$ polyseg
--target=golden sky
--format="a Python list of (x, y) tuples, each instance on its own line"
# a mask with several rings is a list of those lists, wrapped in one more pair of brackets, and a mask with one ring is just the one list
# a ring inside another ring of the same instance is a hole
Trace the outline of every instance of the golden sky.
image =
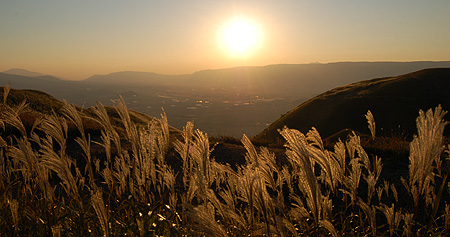
[[(266, 65), (270, 64), (351, 61), (430, 61), (450, 60), (450, 13), (450, 1), (434, 0), (427, 1), (417, 0), (375, 1), (347, 0), (309, 1), (305, 0), (289, 1), (209, 1), (203, 0), (181, 1), (169, 1), (79, 0), (75, 1), (45, 0), (35, 1), (20, 0), (0, 2), (0, 71), (17, 67), (74, 80), (84, 79), (94, 74), (105, 74), (118, 71), (144, 71), (168, 74), (179, 74), (190, 73), (200, 70), (249, 65)], [(259, 29), (257, 47), (244, 56), (231, 55), (224, 46), (222, 31), (229, 21), (237, 17), (248, 19)]]

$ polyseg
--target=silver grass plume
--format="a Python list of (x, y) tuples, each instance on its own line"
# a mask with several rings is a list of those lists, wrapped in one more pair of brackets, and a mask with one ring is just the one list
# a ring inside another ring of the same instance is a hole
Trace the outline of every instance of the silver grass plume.
[[(209, 144), (209, 140), (207, 134), (197, 129), (193, 134), (192, 145), (190, 148), (189, 157), (191, 158), (192, 166), (192, 172), (188, 172), (196, 178), (193, 181), (195, 180), (196, 184), (195, 184), (198, 188), (198, 192), (196, 195), (200, 200), (202, 202), (206, 201), (205, 198), (207, 195), (207, 191), (211, 186), (216, 177), (212, 169), (211, 161), (210, 156), (211, 152)], [(191, 182), (190, 185), (194, 185)]]
[(397, 190), (393, 182), (390, 186), (391, 188), (392, 193), (396, 201), (397, 203), (398, 201), (398, 195)]
[(344, 177), (344, 185), (346, 189), (342, 191), (347, 194), (351, 197), (352, 204), (356, 204), (357, 199), (358, 195), (358, 189), (361, 177), (362, 171), (361, 167), (362, 165), (359, 158), (354, 158), (350, 160), (349, 165), (349, 172), (348, 176)]
[[(282, 191), (283, 182), (288, 177), (281, 174), (277, 167), (274, 154), (264, 147), (260, 148), (260, 152), (258, 153), (248, 137), (244, 134), (241, 140), (247, 151), (246, 157), (247, 163), (243, 170), (244, 176), (249, 170), (253, 170), (255, 175), (254, 191), (256, 208), (262, 213), (264, 220), (266, 231), (266, 235), (271, 235), (272, 232), (280, 234), (280, 230), (284, 229), (285, 227), (283, 219), (283, 214), (278, 215), (276, 209), (282, 213), (285, 208)], [(267, 188), (270, 188), (272, 191), (277, 193), (277, 196), (273, 198), (269, 195)], [(271, 231), (272, 222), (274, 226)], [(277, 175), (277, 179), (273, 176)]]
[(165, 112), (164, 109), (160, 116), (162, 117), (157, 120), (158, 129), (154, 129), (158, 132), (157, 141), (158, 147), (157, 145), (158, 151), (158, 158), (159, 160), (163, 160), (165, 155), (167, 152), (169, 148), (170, 139), (169, 126), (168, 120)]
[[(11, 146), (7, 151), (6, 155), (12, 158), (15, 165), (16, 169), (20, 171), (25, 184), (28, 186), (30, 182), (33, 182), (36, 177), (38, 166), (38, 158), (32, 148), (30, 143), (26, 140), (20, 137), (17, 141), (17, 146)], [(29, 188), (30, 193), (31, 195), (31, 188)]]
[(377, 188), (376, 189), (377, 194), (378, 198), (378, 201), (381, 202), (381, 198), (383, 193), (383, 189), (384, 191), (383, 187), (379, 187)]
[[(65, 120), (60, 118), (53, 112), (50, 116), (45, 117), (39, 125), (38, 129), (45, 133), (46, 137), (41, 142), (41, 156), (40, 163), (49, 169), (55, 171), (57, 175), (61, 178), (65, 191), (74, 197), (76, 201), (80, 202), (78, 191), (75, 178), (73, 175), (71, 170), (74, 163), (66, 154), (67, 130), (67, 124)], [(57, 142), (60, 148), (59, 153), (55, 152), (53, 141)]]
[(70, 121), (74, 123), (74, 124), (77, 128), (83, 138), (85, 137), (85, 132), (81, 115), (80, 114), (74, 106), (70, 104), (65, 100), (63, 100), (64, 105), (62, 111), (63, 115)]
[(275, 156), (274, 154), (270, 152), (267, 148), (262, 147), (260, 153), (258, 153), (248, 137), (244, 134), (241, 140), (244, 146), (247, 151), (246, 156), (247, 164), (251, 166), (251, 168), (256, 169), (260, 173), (262, 178), (267, 185), (274, 190), (278, 190), (277, 184), (273, 176), (273, 172), (278, 173), (278, 169), (276, 165)]
[[(93, 119), (98, 122), (101, 126), (103, 126), (104, 130), (103, 130), (106, 134), (107, 135), (101, 137), (106, 147), (106, 144), (107, 146), (105, 139), (111, 139), (116, 147), (118, 151), (118, 154), (122, 154), (122, 149), (119, 135), (115, 128), (113, 127), (109, 116), (104, 105), (100, 102), (98, 102), (96, 107), (92, 107), (93, 112), (97, 117)], [(110, 147), (110, 143), (108, 140), (108, 144)]]
[(372, 113), (369, 109), (367, 113), (365, 116), (367, 120), (368, 123), (368, 127), (371, 133), (372, 139), (376, 138), (375, 137), (376, 130), (375, 121)]
[(394, 235), (394, 232), (398, 227), (400, 223), (402, 216), (400, 211), (395, 211), (394, 206), (394, 202), (391, 206), (391, 207), (386, 206), (388, 205), (383, 204), (382, 203), (380, 207), (377, 207), (385, 216), (386, 217), (389, 228), (390, 237)]
[(25, 112), (28, 107), (28, 105), (24, 99), (19, 105), (14, 107), (15, 108), (6, 105), (1, 114), (0, 115), (0, 119), (5, 123), (10, 125), (14, 127), (20, 131), (22, 136), (26, 138), (27, 137), (27, 133), (25, 127), (22, 122), (20, 115), (24, 112)]
[(7, 99), (8, 96), (11, 88), (10, 86), (10, 82), (7, 82), (4, 88), (3, 99), (3, 104), (6, 105)]
[(375, 156), (373, 160), (373, 168), (372, 170), (369, 163), (369, 167), (366, 167), (367, 171), (367, 174), (364, 174), (364, 179), (366, 180), (368, 187), (368, 203), (370, 203), (372, 198), (376, 191), (376, 185), (380, 176), (382, 168), (382, 165), (381, 160), (379, 157)]
[(86, 171), (89, 175), (89, 181), (91, 185), (93, 184), (94, 180), (94, 172), (92, 166), (91, 150), (90, 149), (91, 145), (89, 144), (91, 143), (90, 138), (86, 138), (85, 131), (83, 124), (82, 118), (80, 114), (74, 106), (70, 104), (65, 100), (64, 99), (64, 104), (62, 112), (64, 116), (76, 126), (78, 130), (82, 137), (78, 137), (74, 140), (80, 145), (84, 153), (84, 157), (86, 161), (86, 168), (85, 173)]
[(49, 173), (47, 168), (42, 165), (39, 161), (38, 153), (34, 152), (30, 142), (20, 137), (17, 141), (17, 147), (10, 147), (7, 153), (8, 156), (12, 157), (17, 164), (18, 169), (20, 170), (25, 183), (27, 188), (31, 195), (33, 195), (32, 190), (30, 186), (31, 183), (35, 183), (40, 189), (44, 195), (45, 199), (51, 201), (52, 203), (54, 194), (49, 182)]
[(52, 139), (48, 134), (47, 137), (43, 141), (43, 147), (41, 147), (41, 156), (40, 163), (49, 169), (55, 171), (62, 181), (63, 187), (68, 195), (71, 195), (76, 201), (80, 203), (79, 193), (78, 192), (77, 183), (71, 171), (73, 165), (73, 161), (68, 157), (64, 155), (59, 155), (53, 150), (53, 146)]
[(131, 164), (130, 159), (128, 155), (121, 155), (117, 157), (116, 158), (114, 164), (114, 170), (112, 171), (113, 177), (117, 180), (118, 186), (115, 190), (117, 195), (117, 196), (121, 196), (125, 191), (128, 185), (130, 178), (131, 172), (130, 168)]
[(190, 152), (192, 144), (193, 128), (194, 126), (192, 122), (188, 121), (186, 125), (186, 126), (183, 127), (182, 138), (184, 140), (176, 140), (173, 144), (176, 151), (180, 156), (182, 158), (183, 164), (183, 170), (182, 168), (183, 176), (183, 183), (185, 187), (188, 187), (189, 173), (191, 173), (192, 167), (192, 163), (191, 159), (189, 159)]
[(195, 229), (200, 233), (195, 234), (202, 234), (207, 236), (218, 237), (224, 237), (229, 235), (216, 220), (215, 215), (215, 207), (209, 202), (204, 204), (197, 207), (192, 208), (188, 211), (188, 215), (195, 221)]
[(103, 236), (109, 236), (109, 234), (108, 213), (103, 200), (101, 188), (94, 188), (94, 191), (91, 192), (91, 203), (99, 220), (103, 232)]
[(312, 214), (312, 216), (315, 222), (316, 229), (318, 229), (321, 218), (322, 201), (323, 200), (319, 184), (313, 170), (313, 166), (314, 158), (317, 158), (309, 152), (308, 145), (305, 135), (297, 130), (285, 128), (279, 133), (286, 139), (287, 143), (286, 145), (287, 149), (286, 153), (289, 159), (289, 161), (298, 173), (298, 183), (300, 189), (306, 197), (307, 204)]
[[(349, 137), (345, 144), (348, 152), (350, 160), (348, 166), (349, 171), (348, 175), (344, 177), (343, 183), (346, 188), (343, 192), (347, 194), (351, 197), (352, 204), (356, 204), (358, 196), (358, 189), (363, 171), (362, 169), (364, 168), (370, 172), (368, 172), (371, 177), (366, 176), (366, 179), (372, 184), (369, 184), (370, 191), (368, 192), (374, 193), (374, 188), (378, 178), (377, 177), (378, 172), (381, 172), (381, 169), (376, 166), (374, 171), (372, 171), (369, 158), (367, 154), (364, 150), (361, 145), (360, 137), (353, 132)], [(379, 164), (375, 162), (375, 165)]]
[(366, 215), (367, 216), (370, 227), (371, 228), (372, 236), (377, 236), (376, 233), (377, 228), (376, 223), (376, 206), (374, 205), (370, 206), (363, 201), (363, 200), (359, 198), (357, 202), (358, 205), (361, 209)]
[[(128, 140), (131, 144), (132, 150), (132, 157), (133, 167), (137, 166), (141, 167), (143, 166), (141, 156), (142, 156), (141, 149), (141, 140), (140, 133), (136, 125), (132, 121), (130, 117), (129, 111), (123, 98), (120, 95), (120, 99), (116, 102), (115, 108), (120, 118), (125, 129)], [(133, 168), (133, 176), (135, 176), (137, 170)]]
[(20, 105), (13, 108), (7, 105), (8, 96), (10, 91), (11, 91), (11, 85), (8, 81), (3, 89), (3, 104), (4, 106), (2, 110), (2, 113), (0, 114), (1, 124), (4, 130), (4, 122), (11, 125), (19, 130), (22, 134), (22, 136), (26, 137), (27, 135), (21, 119), (20, 119), (19, 115), (24, 112), (28, 105), (24, 99)]
[(386, 180), (385, 180), (383, 185), (384, 189), (385, 192), (387, 197), (389, 197), (389, 191), (390, 185), (388, 181)]
[[(333, 174), (337, 172), (333, 170), (335, 169), (335, 165), (337, 165), (337, 161), (335, 161), (333, 156), (326, 150), (324, 148), (322, 139), (319, 133), (315, 127), (313, 127), (306, 133), (306, 139), (307, 143), (306, 148), (312, 159), (313, 163), (319, 164), (322, 170), (321, 175), (324, 179), (333, 192), (337, 184)], [(312, 167), (314, 170), (314, 165)]]
[(111, 169), (107, 166), (101, 171), (101, 175), (105, 181), (105, 182), (107, 185), (109, 190), (112, 191), (113, 191), (114, 180), (113, 175)]
[(443, 118), (447, 112), (443, 111), (440, 105), (434, 109), (436, 110), (429, 109), (426, 113), (421, 110), (419, 112), (419, 116), (416, 120), (418, 134), (414, 136), (413, 140), (410, 144), (409, 169), (409, 181), (407, 189), (410, 191), (413, 197), (416, 208), (418, 208), (420, 196), (428, 196), (432, 190), (432, 186), (434, 187), (435, 168), (439, 174), (440, 172), (440, 156), (444, 150), (443, 141), (443, 132), (447, 122), (444, 122)]
[(115, 102), (115, 108), (120, 117), (126, 131), (127, 136), (131, 142), (134, 137), (134, 133), (136, 133), (136, 129), (131, 120), (129, 113), (129, 111), (124, 100), (122, 96), (121, 95), (119, 100)]
[(343, 181), (345, 176), (346, 170), (346, 154), (345, 145), (339, 138), (339, 140), (334, 146), (334, 150), (335, 151), (330, 154), (334, 157), (332, 166), (333, 176), (336, 181), (342, 184)]
[[(157, 141), (159, 134), (156, 126), (154, 122), (147, 125), (147, 127), (140, 130), (140, 142), (141, 146), (140, 148), (141, 156), (135, 157), (135, 159), (139, 159), (136, 166), (135, 178), (139, 186), (142, 186), (147, 192), (151, 185), (155, 185), (158, 181), (157, 174), (155, 157), (158, 149)], [(165, 160), (160, 160), (157, 162), (161, 169), (165, 167)], [(164, 182), (160, 177), (159, 181)]]
[(38, 129), (45, 133), (58, 143), (60, 150), (60, 154), (62, 157), (65, 156), (67, 141), (68, 126), (66, 121), (62, 118), (58, 117), (55, 112), (52, 112), (52, 114), (48, 116), (45, 117), (40, 123), (38, 127)]
[(248, 204), (246, 212), (247, 216), (247, 223), (246, 225), (252, 233), (254, 231), (255, 223), (255, 205), (256, 207), (255, 200), (255, 183), (258, 182), (255, 171), (250, 169), (246, 169), (241, 172), (237, 172), (243, 175), (237, 180), (238, 184), (236, 187), (238, 195), (244, 202)]
[(410, 213), (402, 213), (402, 218), (404, 222), (403, 228), (404, 234), (405, 235), (409, 237), (412, 236), (414, 236), (412, 229), (413, 225), (414, 225), (413, 220), (414, 214)]
[(323, 219), (319, 221), (320, 226), (321, 226), (328, 230), (330, 234), (334, 237), (338, 237), (338, 234), (334, 226), (329, 220)]

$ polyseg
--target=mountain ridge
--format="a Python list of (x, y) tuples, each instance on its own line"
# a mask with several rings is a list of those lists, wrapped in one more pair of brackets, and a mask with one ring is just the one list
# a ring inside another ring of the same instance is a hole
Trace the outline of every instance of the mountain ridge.
[[(10, 82), (12, 88), (21, 89), (33, 89), (47, 92), (60, 100), (65, 99), (71, 103), (81, 106), (93, 106), (99, 101), (107, 105), (112, 105), (111, 100), (116, 99), (122, 94), (129, 108), (153, 116), (158, 116), (161, 112), (161, 106), (165, 110), (173, 126), (181, 130), (187, 121), (194, 121), (197, 127), (211, 134), (216, 134), (232, 136), (240, 136), (244, 133), (251, 137), (257, 135), (282, 115), (291, 110), (301, 103), (325, 91), (344, 85), (358, 81), (375, 78), (395, 76), (426, 68), (441, 67), (450, 67), (450, 61), (433, 62), (428, 60), (418, 62), (341, 62), (322, 64), (284, 64), (204, 70), (189, 74), (172, 75), (144, 72), (123, 71), (104, 75), (97, 75), (89, 80), (79, 81), (60, 80), (50, 77), (27, 77), (0, 73), (0, 86)], [(129, 91), (135, 92), (130, 95)]]
[[(244, 66), (227, 67), (223, 68), (208, 69), (204, 69), (200, 70), (190, 73), (172, 74), (162, 73), (147, 71), (143, 71), (127, 70), (111, 72), (106, 74), (94, 74), (87, 78), (79, 80), (68, 80), (71, 81), (89, 81), (94, 78), (111, 76), (124, 75), (127, 73), (138, 74), (146, 74), (150, 76), (159, 76), (174, 77), (181, 76), (185, 77), (191, 75), (195, 75), (204, 73), (215, 72), (239, 70), (246, 69), (246, 70), (271, 68), (276, 67), (317, 67), (339, 65), (356, 65), (371, 64), (373, 65), (390, 64), (398, 66), (403, 64), (402, 68), (403, 67), (409, 67), (406, 65), (423, 64), (427, 64), (421, 67), (432, 68), (427, 65), (434, 64), (445, 64), (450, 65), (450, 61), (435, 61), (424, 60), (420, 61), (343, 61), (323, 63), (318, 62), (316, 63), (304, 63), (294, 64), (290, 63), (270, 64), (266, 65)], [(31, 77), (46, 76), (51, 76), (59, 79), (63, 79), (60, 77), (43, 73), (30, 71), (26, 69), (20, 68), (12, 68), (1, 72), (4, 73), (14, 75), (27, 76)], [(399, 74), (394, 74), (390, 76), (398, 75)]]
[(3, 73), (15, 75), (26, 76), (33, 77), (46, 76), (46, 74), (44, 74), (37, 72), (33, 72), (26, 69), (18, 68), (11, 68), (11, 69), (1, 72)]
[(81, 81), (85, 83), (104, 83), (102, 82), (121, 84), (136, 84), (157, 83), (166, 83), (166, 81), (164, 80), (176, 78), (184, 76), (182, 75), (173, 75), (161, 74), (152, 72), (132, 71), (118, 71), (120, 72), (115, 72), (103, 75), (94, 75), (86, 79)]

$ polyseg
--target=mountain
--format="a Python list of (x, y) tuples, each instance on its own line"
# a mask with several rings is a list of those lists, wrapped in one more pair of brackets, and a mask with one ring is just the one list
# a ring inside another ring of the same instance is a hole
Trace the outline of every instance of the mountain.
[(175, 80), (179, 78), (183, 78), (184, 75), (168, 75), (160, 74), (149, 72), (123, 71), (124, 72), (118, 72), (112, 73), (105, 75), (95, 75), (88, 78), (83, 81), (86, 83), (103, 83), (114, 84), (137, 85), (153, 85), (157, 84), (159, 85), (166, 84), (170, 84), (173, 80), (175, 83), (180, 82)]
[[(19, 85), (17, 86), (22, 86), (27, 87), (25, 86), (33, 87), (37, 85), (37, 84), (46, 83), (63, 82), (67, 82), (56, 77), (48, 75), (32, 76), (27, 76), (2, 72), (0, 72), (0, 83), (5, 83), (9, 81), (11, 83), (16, 83)], [(48, 86), (47, 84), (43, 84), (45, 85), (41, 85), (44, 87)]]
[(194, 121), (196, 127), (213, 135), (220, 135), (241, 137), (243, 133), (249, 136), (253, 136), (259, 133), (283, 114), (310, 98), (333, 88), (366, 79), (395, 76), (427, 68), (450, 67), (450, 61), (441, 62), (347, 62), (320, 64), (287, 64), (205, 70), (183, 75), (168, 75), (146, 72), (139, 72), (127, 71), (111, 73), (106, 75), (95, 75), (83, 81), (68, 81), (49, 76), (30, 77), (0, 73), (0, 85), (5, 85), (9, 80), (12, 88), (21, 89), (33, 89), (47, 92), (60, 100), (65, 99), (71, 103), (86, 107), (93, 106), (99, 101), (107, 105), (113, 105), (112, 100), (117, 100), (121, 94), (130, 109), (154, 116), (159, 116), (163, 107), (172, 125), (181, 130), (187, 121)]
[(72, 92), (77, 91), (79, 83), (75, 82), (62, 80), (58, 78), (49, 75), (32, 77), (26, 76), (3, 73), (0, 73), (0, 85), (2, 86), (10, 83), (11, 87), (17, 89), (28, 89), (39, 90), (47, 92), (60, 99), (65, 99), (68, 94), (69, 96)]
[(362, 80), (381, 77), (394, 76), (428, 68), (433, 68), (450, 67), (450, 61), (435, 62), (425, 61), (417, 62), (343, 62), (320, 64), (322, 63), (308, 64), (285, 64), (262, 66), (249, 66), (199, 71), (188, 75), (168, 75), (145, 72), (136, 72), (130, 71), (118, 72), (105, 75), (94, 75), (83, 82), (109, 85), (113, 84), (125, 86), (136, 85), (155, 85), (176, 86), (186, 88), (194, 88), (204, 90), (232, 90), (238, 93), (253, 94), (259, 94), (260, 96), (271, 95), (288, 94), (289, 96), (302, 94), (308, 98), (335, 87)]
[(270, 94), (304, 95), (309, 98), (330, 89), (347, 84), (367, 79), (399, 75), (427, 68), (435, 68), (450, 67), (450, 61), (438, 62), (424, 62), (342, 62), (322, 64), (321, 63), (309, 64), (285, 64), (249, 67), (238, 67), (234, 68), (202, 71), (192, 74), (188, 80), (190, 85), (201, 87), (230, 88), (259, 93)]
[[(324, 139), (345, 129), (350, 129), (369, 134), (365, 115), (370, 109), (375, 119), (377, 134), (381, 136), (400, 135), (409, 136), (416, 133), (415, 120), (420, 109), (427, 110), (441, 105), (444, 110), (450, 111), (450, 68), (441, 68), (439, 69), (428, 69), (394, 77), (381, 78), (363, 81), (336, 88), (321, 94), (303, 103), (280, 118), (273, 123), (261, 133), (255, 137), (255, 140), (264, 140), (275, 141), (280, 138), (277, 130), (286, 126), (305, 133), (314, 126), (320, 133)], [(449, 129), (445, 129), (445, 134), (449, 136)]]
[(35, 77), (44, 76), (46, 75), (41, 73), (29, 71), (25, 69), (15, 68), (11, 68), (13, 69), (10, 69), (2, 72), (5, 73), (15, 75), (31, 77)]

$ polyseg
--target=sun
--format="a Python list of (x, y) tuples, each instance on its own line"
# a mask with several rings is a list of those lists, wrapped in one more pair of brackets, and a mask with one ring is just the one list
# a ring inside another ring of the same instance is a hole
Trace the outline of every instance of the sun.
[(256, 49), (261, 40), (261, 33), (258, 25), (251, 21), (243, 18), (235, 18), (223, 26), (221, 38), (226, 51), (234, 56), (244, 56), (248, 55)]

